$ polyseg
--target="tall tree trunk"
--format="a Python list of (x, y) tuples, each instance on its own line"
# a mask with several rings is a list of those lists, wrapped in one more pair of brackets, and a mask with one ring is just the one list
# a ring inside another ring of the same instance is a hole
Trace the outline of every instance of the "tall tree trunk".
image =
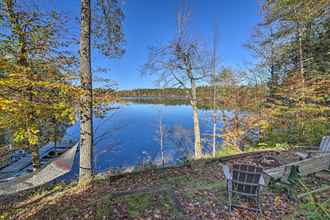
[(213, 95), (213, 106), (212, 121), (213, 125), (212, 138), (212, 154), (214, 158), (216, 155), (216, 138), (217, 118), (216, 99), (217, 94), (216, 77), (217, 57), (218, 36), (217, 27), (218, 26), (215, 26), (215, 30), (213, 38), (213, 45), (212, 64), (212, 71)]
[[(33, 169), (35, 170), (39, 170), (41, 167), (39, 153), (39, 148), (38, 144), (29, 144), (29, 148), (31, 149), (32, 161)], [(34, 123), (36, 121), (36, 117), (35, 116), (33, 104), (30, 107), (29, 111), (28, 109), (28, 114), (30, 119), (29, 121)], [(31, 86), (32, 87), (28, 89), (29, 99), (30, 103), (33, 103), (33, 87)]]
[(202, 156), (201, 140), (200, 133), (199, 121), (197, 105), (197, 100), (196, 83), (194, 79), (191, 79), (191, 102), (193, 114), (194, 130), (194, 141), (195, 155), (195, 159), (200, 159)]
[[(214, 81), (213, 88), (213, 104), (212, 121), (213, 126), (212, 137), (212, 156), (215, 157), (216, 155), (216, 135), (217, 119), (216, 102), (216, 86)], [(214, 79), (215, 81), (215, 70), (213, 71)]]
[(215, 157), (216, 155), (216, 129), (217, 125), (216, 120), (217, 120), (216, 115), (216, 111), (215, 109), (212, 116), (213, 120), (212, 118), (213, 122), (213, 126), (212, 141), (212, 156)]
[(162, 163), (162, 167), (166, 166), (165, 165), (164, 154), (164, 134), (165, 136), (164, 131), (165, 133), (164, 128), (163, 121), (161, 115), (160, 116), (159, 126), (160, 142), (161, 157)]
[[(303, 89), (305, 85), (305, 79), (304, 62), (304, 58), (303, 51), (302, 38), (303, 33), (302, 33), (303, 31), (301, 27), (300, 26), (299, 24), (298, 29), (299, 46), (299, 59), (300, 69), (300, 73)], [(303, 97), (304, 98), (304, 89), (302, 95)], [(304, 101), (304, 99), (302, 100)]]
[(277, 77), (277, 73), (275, 71), (275, 50), (274, 52), (275, 48), (274, 43), (273, 30), (271, 26), (270, 33), (271, 37), (270, 54), (270, 69), (271, 79), (269, 89), (270, 87), (270, 97), (271, 99), (275, 98), (275, 93), (277, 86), (278, 81)]
[(58, 139), (57, 141), (58, 133), (58, 125), (55, 118), (54, 120), (53, 118), (54, 122), (53, 120), (54, 124), (54, 151), (56, 156), (58, 154), (57, 149), (57, 145)]
[(79, 183), (84, 184), (90, 182), (92, 179), (92, 171), (93, 165), (92, 161), (93, 155), (93, 125), (92, 127), (93, 120), (92, 103), (93, 105), (92, 96), (92, 84), (91, 61), (90, 34), (91, 16), (90, 0), (81, 0), (81, 22), (80, 45), (80, 76), (82, 92), (80, 100), (80, 166)]
[(303, 47), (302, 43), (303, 31), (301, 26), (298, 22), (298, 32), (299, 50), (299, 58), (300, 72), (301, 88), (302, 90), (300, 100), (299, 99), (301, 110), (301, 114), (300, 123), (302, 134), (302, 135), (303, 140), (305, 135), (304, 128), (304, 120), (305, 116), (304, 112), (305, 104), (305, 80), (304, 61)]
[[(212, 137), (212, 154), (214, 158), (216, 155), (216, 136), (217, 118), (216, 101), (216, 82), (213, 82), (213, 104), (212, 121), (213, 126)], [(215, 69), (215, 59), (213, 62), (213, 79), (214, 81), (216, 76)], [(214, 56), (215, 58), (215, 55)]]
[(34, 170), (36, 170), (40, 169), (41, 166), (39, 156), (39, 150), (38, 145), (30, 145), (32, 158), (32, 165)]

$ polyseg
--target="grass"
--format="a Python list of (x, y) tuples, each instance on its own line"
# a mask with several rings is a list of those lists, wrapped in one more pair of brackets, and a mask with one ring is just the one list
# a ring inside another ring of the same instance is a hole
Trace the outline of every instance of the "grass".
[(205, 200), (205, 196), (196, 194), (199, 191), (212, 191), (212, 192), (217, 194), (219, 199), (219, 201), (223, 201), (222, 194), (226, 189), (226, 181), (216, 181), (218, 182), (212, 181), (201, 180), (197, 180), (192, 182), (184, 188), (186, 189), (183, 194), (184, 197), (189, 200), (196, 200), (202, 202)]
[(298, 219), (300, 215), (301, 216), (305, 216), (308, 220), (325, 220), (330, 219), (330, 214), (329, 210), (330, 206), (330, 199), (325, 200), (327, 201), (321, 202), (317, 202), (317, 203), (310, 201), (306, 200), (300, 203), (296, 212), (292, 218), (293, 219)]
[(136, 217), (137, 217), (143, 213), (145, 209), (146, 209), (151, 206), (152, 202), (152, 195), (149, 193), (142, 193), (134, 195), (128, 196), (127, 196), (125, 200), (126, 200), (128, 207), (128, 215), (133, 218)]
[(103, 218), (103, 216), (111, 216), (112, 212), (112, 208), (111, 207), (113, 203), (111, 200), (111, 197), (107, 196), (105, 196), (101, 201), (96, 203), (96, 218), (99, 219)]
[[(220, 163), (216, 158), (208, 160), (192, 161), (191, 164), (180, 167), (172, 168), (150, 170), (115, 176), (110, 177), (106, 176), (98, 177), (88, 187), (81, 187), (75, 183), (68, 185), (56, 185), (37, 190), (37, 192), (27, 194), (23, 197), (15, 198), (11, 201), (16, 206), (22, 206), (21, 209), (17, 209), (12, 212), (8, 209), (4, 212), (0, 211), (0, 220), (5, 219), (42, 219), (50, 217), (60, 219), (146, 219), (149, 217), (152, 219), (174, 219), (179, 216), (191, 219), (194, 217), (202, 219), (214, 219), (214, 216), (222, 216), (222, 219), (229, 215), (226, 211), (227, 196), (226, 195), (226, 181), (222, 175), (222, 167)], [(320, 215), (316, 211), (317, 207), (310, 203), (298, 204), (289, 204), (287, 200), (281, 199), (280, 202), (289, 208), (279, 207), (280, 211), (274, 210), (266, 203), (269, 213), (282, 219), (302, 215), (314, 220), (326, 219), (324, 215)], [(330, 201), (322, 202), (322, 207), (330, 207)], [(276, 195), (283, 195), (280, 188), (278, 193), (266, 194), (274, 197)], [(289, 212), (289, 214), (283, 212), (283, 210)], [(265, 202), (269, 199), (265, 197)], [(268, 201), (272, 201), (271, 196)]]
[(226, 147), (216, 152), (216, 157), (222, 157), (227, 156), (234, 155), (242, 153), (240, 149), (234, 146), (226, 146)]
[(118, 197), (112, 200), (108, 200), (107, 202), (102, 204), (98, 209), (99, 217), (104, 216), (111, 216), (112, 211), (117, 208), (116, 205), (120, 204), (120, 206), (127, 208), (128, 217), (133, 218), (139, 218), (137, 217), (148, 215), (148, 212), (152, 210), (158, 210), (159, 213), (167, 213), (169, 214), (177, 212), (174, 202), (170, 196), (168, 192), (141, 192), (139, 193), (131, 193), (133, 194)]

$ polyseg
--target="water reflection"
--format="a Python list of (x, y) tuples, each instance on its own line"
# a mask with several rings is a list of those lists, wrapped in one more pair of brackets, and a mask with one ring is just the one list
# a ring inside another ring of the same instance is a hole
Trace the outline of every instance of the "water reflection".
[[(110, 110), (105, 112), (101, 118), (95, 118), (94, 125), (96, 129), (95, 136), (95, 149), (94, 153), (95, 159), (95, 168), (96, 172), (101, 172), (110, 169), (123, 169), (135, 167), (143, 167), (153, 165), (161, 166), (164, 159), (165, 165), (171, 165), (179, 163), (192, 157), (193, 153), (193, 131), (192, 110), (189, 105), (182, 103), (175, 105), (155, 103), (153, 100), (151, 104), (146, 101), (137, 103), (131, 101), (124, 103), (112, 105)], [(205, 152), (209, 152), (208, 142), (211, 130), (210, 118), (212, 113), (208, 110), (200, 110), (199, 114), (201, 122), (202, 137)], [(161, 149), (160, 138), (160, 118), (161, 120), (164, 134), (163, 147), (163, 153)], [(72, 136), (79, 134), (77, 128)]]
[[(110, 169), (119, 172), (129, 172), (137, 168), (141, 168), (151, 166), (168, 166), (184, 162), (186, 160), (192, 158), (194, 151), (192, 110), (191, 106), (183, 102), (176, 102), (173, 104), (169, 101), (163, 103), (152, 101), (150, 99), (142, 101), (130, 101), (126, 100), (125, 103), (109, 104), (100, 104), (94, 107), (94, 166), (95, 172), (103, 172)], [(52, 143), (55, 139), (58, 145), (62, 145), (79, 141), (79, 120), (70, 128), (67, 123), (58, 124), (57, 129), (58, 136), (52, 136), (48, 141)], [(200, 109), (199, 114), (203, 145), (205, 153), (209, 152), (209, 145), (211, 130), (211, 110)], [(69, 176), (78, 175), (79, 159), (79, 154), (77, 154), (73, 171)], [(50, 131), (55, 132), (53, 125)], [(218, 144), (222, 141), (218, 139)]]

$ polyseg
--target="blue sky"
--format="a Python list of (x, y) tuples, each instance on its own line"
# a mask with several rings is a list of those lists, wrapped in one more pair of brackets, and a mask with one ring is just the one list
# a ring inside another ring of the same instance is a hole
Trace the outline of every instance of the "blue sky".
[[(124, 5), (125, 19), (124, 27), (126, 42), (126, 52), (121, 59), (110, 60), (100, 55), (94, 49), (92, 62), (93, 66), (102, 66), (112, 68), (107, 76), (117, 82), (119, 89), (125, 89), (155, 87), (153, 79), (144, 77), (142, 79), (139, 69), (147, 60), (148, 52), (148, 47), (165, 43), (173, 38), (176, 27), (176, 13), (180, 0), (126, 0)], [(212, 42), (213, 31), (215, 22), (218, 26), (219, 40), (219, 48), (218, 48), (221, 64), (238, 68), (243, 68), (252, 58), (249, 52), (243, 46), (249, 39), (253, 31), (255, 26), (261, 19), (260, 12), (260, 8), (257, 0), (187, 0), (188, 4), (192, 11), (191, 30), (195, 38), (204, 42)], [(79, 16), (80, 10), (80, 0), (51, 0), (54, 2), (47, 6), (58, 8), (68, 13), (72, 16)], [(95, 87), (102, 86), (102, 82), (94, 82)]]

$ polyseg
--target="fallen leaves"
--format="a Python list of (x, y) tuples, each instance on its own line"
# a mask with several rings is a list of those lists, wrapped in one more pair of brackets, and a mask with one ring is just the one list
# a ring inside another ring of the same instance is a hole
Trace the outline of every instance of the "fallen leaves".
[[(62, 219), (103, 219), (120, 220), (124, 219), (149, 220), (177, 219), (216, 220), (224, 219), (237, 220), (248, 220), (257, 219), (256, 212), (234, 208), (230, 213), (227, 206), (226, 183), (222, 171), (222, 167), (218, 160), (209, 160), (198, 164), (154, 170), (147, 170), (139, 172), (107, 177), (97, 180), (88, 187), (80, 188), (73, 185), (67, 186), (52, 195), (47, 195), (48, 189), (44, 193), (36, 194), (33, 198), (28, 192), (0, 201), (1, 205), (7, 203), (12, 205), (6, 205), (5, 212), (9, 213), (9, 209), (19, 204), (27, 204), (19, 210), (14, 211), (14, 214), (5, 216), (9, 219), (47, 219), (51, 218)], [(289, 200), (284, 192), (275, 193), (265, 190), (261, 197), (262, 211), (261, 219), (281, 219), (285, 216), (293, 215), (297, 208), (297, 204)], [(268, 168), (275, 166), (280, 162), (276, 158), (282, 156), (274, 153), (251, 155), (244, 158), (239, 158), (240, 162), (262, 165)], [(320, 180), (315, 177), (309, 180), (311, 185)], [(304, 220), (304, 214), (297, 217)], [(190, 163), (199, 163), (199, 161), (194, 161)], [(30, 200), (35, 202), (29, 204)], [(251, 205), (247, 202), (246, 206)]]

